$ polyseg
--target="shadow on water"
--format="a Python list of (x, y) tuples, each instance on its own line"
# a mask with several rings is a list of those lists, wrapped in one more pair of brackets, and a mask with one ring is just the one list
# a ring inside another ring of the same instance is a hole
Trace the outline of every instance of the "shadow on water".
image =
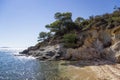
[(116, 63), (105, 60), (101, 60), (95, 59), (97, 60), (89, 60), (73, 61), (50, 61), (40, 62), (40, 68), (39, 66), (41, 73), (40, 77), (41, 76), (38, 80), (98, 80), (98, 78), (97, 78), (95, 73), (93, 72), (89, 66), (93, 66), (108, 65), (113, 65)]
[(61, 75), (60, 62), (58, 61), (41, 61), (40, 64), (39, 71), (40, 69), (40, 73), (39, 76), (41, 76), (36, 79), (38, 80), (70, 80), (70, 79), (66, 77), (62, 77)]

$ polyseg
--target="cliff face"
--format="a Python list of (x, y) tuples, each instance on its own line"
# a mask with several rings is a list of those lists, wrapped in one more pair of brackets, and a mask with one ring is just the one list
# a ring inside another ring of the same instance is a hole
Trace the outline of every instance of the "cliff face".
[[(77, 45), (78, 44), (82, 42), (83, 43), (82, 45), (78, 47), (73, 49), (74, 48), (65, 48), (63, 45), (63, 43), (58, 41), (57, 43), (54, 43), (55, 42), (54, 40), (52, 41), (50, 42), (53, 43), (55, 44), (54, 45), (50, 45), (46, 43), (49, 43), (49, 41), (47, 42), (48, 41), (41, 43), (40, 43), (35, 46), (31, 47), (26, 50), (23, 51), (22, 54), (32, 55), (36, 57), (41, 60), (58, 60), (62, 59), (69, 60), (81, 60), (98, 59), (105, 59), (116, 62), (120, 62), (120, 26), (110, 29), (106, 29), (104, 30), (102, 29), (92, 28), (86, 31), (79, 32), (77, 33), (78, 39)], [(40, 45), (45, 44), (46, 44), (44, 47)]]

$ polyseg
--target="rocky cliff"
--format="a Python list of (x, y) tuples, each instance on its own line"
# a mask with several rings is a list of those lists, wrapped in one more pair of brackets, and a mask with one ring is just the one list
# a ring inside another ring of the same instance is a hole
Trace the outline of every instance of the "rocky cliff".
[[(84, 60), (101, 59), (106, 59), (115, 62), (120, 62), (120, 26), (118, 26), (111, 29), (99, 29), (96, 27), (94, 27), (86, 31), (86, 30), (81, 32), (77, 32), (78, 40), (77, 44), (81, 44), (79, 47), (75, 48), (65, 48), (63, 44), (63, 43), (58, 40), (57, 39), (52, 41), (50, 40), (39, 43), (36, 45), (27, 49), (20, 53), (24, 54), (31, 55), (41, 60), (72, 60)], [(82, 41), (82, 44), (81, 43)]]

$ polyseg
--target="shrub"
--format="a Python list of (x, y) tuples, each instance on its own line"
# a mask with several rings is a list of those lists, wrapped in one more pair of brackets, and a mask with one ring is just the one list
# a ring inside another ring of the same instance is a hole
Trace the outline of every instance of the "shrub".
[(64, 45), (65, 47), (72, 48), (76, 47), (77, 37), (78, 36), (74, 33), (68, 33), (70, 34), (65, 34), (63, 37)]

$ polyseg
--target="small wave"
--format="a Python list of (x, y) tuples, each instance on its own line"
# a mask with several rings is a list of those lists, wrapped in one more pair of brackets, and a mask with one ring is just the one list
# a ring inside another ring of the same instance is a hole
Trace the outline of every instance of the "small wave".
[(18, 53), (24, 50), (26, 48), (0, 48), (0, 51), (3, 52), (7, 52), (14, 53)]
[(22, 51), (26, 49), (24, 48), (0, 48), (0, 52), (3, 52), (11, 55), (15, 58), (21, 60), (30, 60), (35, 59), (35, 57), (23, 55), (19, 54), (19, 52), (23, 52)]
[(30, 60), (31, 58), (31, 60), (36, 58), (32, 56), (16, 56), (16, 58), (24, 60), (27, 60), (25, 59)]

